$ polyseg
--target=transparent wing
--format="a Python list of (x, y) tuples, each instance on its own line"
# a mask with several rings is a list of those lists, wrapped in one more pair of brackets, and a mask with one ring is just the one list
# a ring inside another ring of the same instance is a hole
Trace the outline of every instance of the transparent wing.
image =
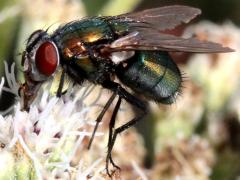
[(227, 47), (223, 47), (221, 44), (205, 41), (201, 41), (194, 38), (192, 38), (184, 39), (184, 38), (166, 34), (155, 31), (151, 29), (146, 28), (140, 30), (136, 32), (133, 32), (123, 37), (118, 39), (111, 44), (110, 46), (106, 47), (105, 48), (106, 51), (115, 52), (113, 51), (140, 50), (151, 50), (174, 51), (189, 52), (206, 53), (211, 53), (228, 52), (232, 52), (233, 50)]
[(196, 8), (185, 6), (177, 5), (173, 5), (175, 6), (167, 6), (150, 9), (134, 13), (130, 13), (124, 14), (117, 16), (112, 17), (112, 18), (120, 21), (124, 21), (130, 23), (130, 28), (134, 28), (134, 26), (148, 26), (153, 27), (161, 31), (164, 30), (171, 29), (181, 24), (182, 23), (187, 23), (192, 19), (201, 13), (201, 10)]

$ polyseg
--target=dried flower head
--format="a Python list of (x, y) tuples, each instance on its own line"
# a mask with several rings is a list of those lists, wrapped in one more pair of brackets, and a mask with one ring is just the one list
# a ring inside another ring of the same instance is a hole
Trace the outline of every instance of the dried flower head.
[(155, 165), (153, 169), (152, 178), (153, 179), (207, 179), (211, 173), (211, 169), (214, 163), (214, 156), (213, 151), (211, 147), (207, 141), (197, 136), (193, 136), (192, 138), (186, 139), (180, 139), (176, 144), (170, 144), (163, 149), (157, 156), (157, 160)]

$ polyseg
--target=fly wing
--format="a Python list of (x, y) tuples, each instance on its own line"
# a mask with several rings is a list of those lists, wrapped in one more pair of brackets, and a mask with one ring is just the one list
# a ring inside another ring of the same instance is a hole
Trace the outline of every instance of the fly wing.
[(123, 14), (118, 16), (108, 17), (108, 20), (113, 23), (119, 24), (123, 23), (127, 24), (127, 28), (124, 35), (115, 41), (110, 45), (103, 48), (103, 51), (108, 52), (120, 51), (141, 50), (154, 50), (171, 51), (192, 52), (207, 53), (230, 52), (234, 50), (228, 48), (216, 43), (204, 41), (200, 41), (194, 38), (190, 38), (186, 39), (167, 34), (161, 33), (161, 31), (174, 28), (182, 23), (187, 23), (196, 16), (202, 12), (199, 9), (191, 7), (178, 5), (168, 6), (145, 10), (140, 12)]
[(186, 6), (178, 5), (174, 5), (172, 6), (167, 6), (156, 8), (146, 10), (134, 13), (130, 13), (124, 14), (118, 16), (114, 16), (113, 19), (130, 23), (130, 27), (134, 28), (134, 26), (144, 26), (149, 27), (153, 27), (161, 31), (174, 28), (175, 27), (183, 23), (187, 23), (192, 19), (198, 15), (201, 14), (201, 10), (196, 8)]
[(186, 52), (207, 53), (213, 53), (228, 52), (232, 52), (233, 50), (231, 48), (225, 47), (217, 43), (210, 42), (206, 41), (201, 41), (197, 39), (193, 38), (189, 38), (187, 39), (180, 37), (175, 36), (162, 33), (146, 28), (144, 28), (140, 30), (129, 34), (118, 39), (112, 43), (109, 47), (104, 47), (107, 49), (104, 49), (111, 52), (118, 51), (143, 50), (151, 50), (174, 51)]

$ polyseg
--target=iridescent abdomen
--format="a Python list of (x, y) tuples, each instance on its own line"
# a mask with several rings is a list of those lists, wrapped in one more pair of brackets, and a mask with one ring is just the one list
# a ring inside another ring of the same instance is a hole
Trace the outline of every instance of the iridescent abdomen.
[(135, 56), (131, 59), (126, 67), (122, 66), (117, 73), (120, 80), (126, 85), (138, 93), (140, 93), (151, 99), (161, 103), (170, 104), (174, 102), (176, 96), (180, 89), (182, 80), (180, 71), (167, 52), (155, 51), (137, 51)]

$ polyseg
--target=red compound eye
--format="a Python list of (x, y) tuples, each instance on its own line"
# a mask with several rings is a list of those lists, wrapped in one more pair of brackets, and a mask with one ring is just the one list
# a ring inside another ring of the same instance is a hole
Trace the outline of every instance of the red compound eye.
[(39, 72), (44, 75), (49, 76), (54, 73), (58, 64), (58, 53), (56, 48), (53, 43), (52, 43), (48, 41), (40, 45), (36, 52), (35, 59), (36, 66)]

